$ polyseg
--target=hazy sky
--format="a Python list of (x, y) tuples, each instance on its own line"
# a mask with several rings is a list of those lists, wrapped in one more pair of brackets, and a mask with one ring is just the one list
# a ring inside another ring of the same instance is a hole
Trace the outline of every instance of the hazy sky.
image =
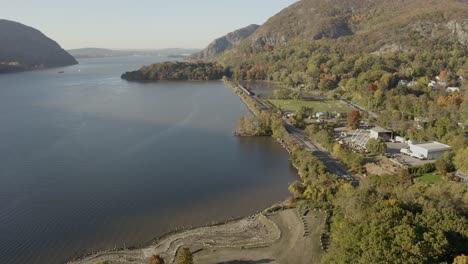
[(118, 48), (165, 48), (169, 47), (202, 48), (214, 39), (236, 29), (255, 23), (259, 24), (263, 23), (270, 17), (297, 0), (145, 0), (0, 0), (0, 18), (16, 21), (38, 29), (67, 49), (87, 47)]

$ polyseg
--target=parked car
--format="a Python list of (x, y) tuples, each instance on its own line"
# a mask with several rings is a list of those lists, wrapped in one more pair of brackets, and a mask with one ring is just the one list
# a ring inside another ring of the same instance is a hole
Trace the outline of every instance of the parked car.
[(427, 159), (421, 154), (413, 153), (409, 156), (422, 160), (423, 160)]

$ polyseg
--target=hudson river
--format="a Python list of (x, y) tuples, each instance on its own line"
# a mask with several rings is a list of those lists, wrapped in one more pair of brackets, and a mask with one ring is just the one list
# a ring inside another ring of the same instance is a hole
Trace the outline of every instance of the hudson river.
[(239, 117), (247, 113), (246, 108), (235, 94), (221, 82), (181, 82), (129, 83), (120, 79), (120, 74), (163, 59), (156, 57), (126, 57), (81, 60), (79, 65), (59, 69), (0, 75), (0, 263), (16, 264), (29, 263), (62, 263), (72, 257), (99, 250), (148, 243), (155, 237), (181, 226), (196, 226), (254, 213), (288, 197), (287, 185), (296, 179), (296, 172), (291, 168), (286, 151), (271, 138), (239, 138), (232, 136)]

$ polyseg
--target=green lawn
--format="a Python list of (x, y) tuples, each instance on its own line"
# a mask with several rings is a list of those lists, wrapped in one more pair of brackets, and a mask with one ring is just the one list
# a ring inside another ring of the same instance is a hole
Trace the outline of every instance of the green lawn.
[(431, 173), (427, 174), (425, 174), (417, 178), (420, 180), (427, 183), (432, 184), (436, 184), (444, 181), (440, 175), (436, 175)]
[(306, 107), (313, 108), (314, 112), (337, 112), (344, 113), (350, 112), (353, 110), (338, 100), (309, 101), (289, 99), (270, 99), (269, 101), (274, 105), (284, 110), (297, 111), (301, 109), (301, 107)]

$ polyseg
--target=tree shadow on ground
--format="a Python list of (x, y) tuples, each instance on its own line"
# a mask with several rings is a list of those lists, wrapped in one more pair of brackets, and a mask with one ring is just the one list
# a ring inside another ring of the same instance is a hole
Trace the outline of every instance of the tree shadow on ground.
[(216, 264), (261, 264), (270, 263), (275, 260), (271, 259), (262, 259), (260, 260), (236, 260), (225, 262), (220, 262)]

